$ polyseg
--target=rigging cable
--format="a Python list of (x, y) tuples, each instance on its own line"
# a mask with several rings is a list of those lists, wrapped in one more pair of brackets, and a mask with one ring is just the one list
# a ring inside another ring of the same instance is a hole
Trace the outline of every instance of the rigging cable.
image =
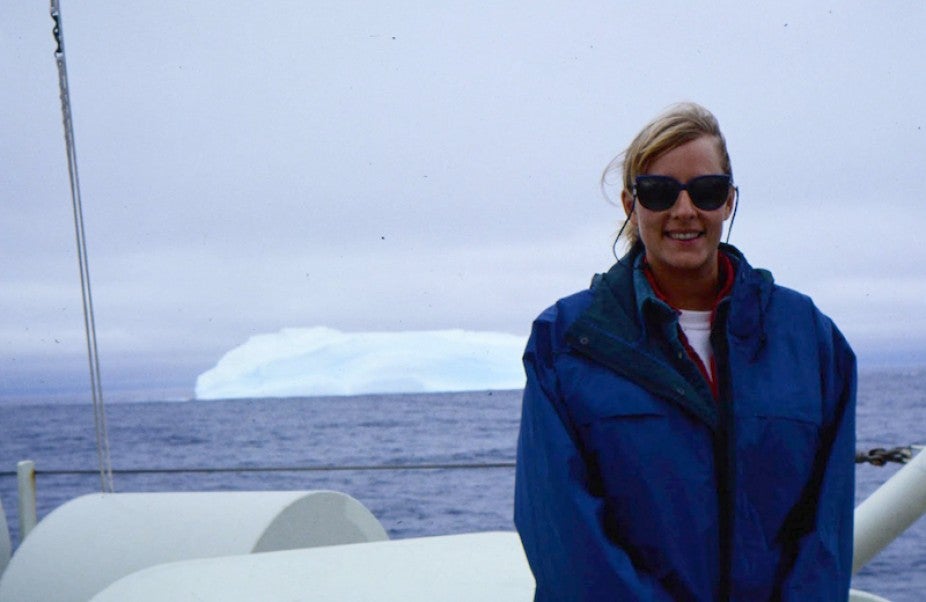
[(104, 492), (114, 492), (113, 480), (105, 413), (101, 383), (97, 342), (90, 282), (89, 270), (77, 165), (77, 160), (72, 120), (60, 11), (59, 0), (51, 0), (50, 15), (54, 22), (53, 35), (57, 44), (54, 54), (58, 68), (60, 95), (67, 155), (81, 285), (85, 334), (86, 338), (98, 457), (101, 489)]

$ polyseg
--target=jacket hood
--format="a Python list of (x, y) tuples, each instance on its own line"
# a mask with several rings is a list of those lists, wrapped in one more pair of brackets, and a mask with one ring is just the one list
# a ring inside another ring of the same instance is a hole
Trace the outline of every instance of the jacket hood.
[(766, 340), (765, 316), (774, 286), (774, 279), (770, 271), (751, 267), (741, 252), (731, 245), (721, 244), (719, 249), (728, 255), (734, 263), (736, 280), (730, 294), (730, 313), (727, 319), (727, 327), (728, 333), (746, 347), (750, 353), (750, 357), (754, 362)]

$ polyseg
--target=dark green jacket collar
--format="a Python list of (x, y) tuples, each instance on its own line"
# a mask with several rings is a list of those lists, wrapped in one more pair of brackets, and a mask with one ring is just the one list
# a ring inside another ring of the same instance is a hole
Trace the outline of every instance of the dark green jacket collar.
[[(656, 337), (677, 326), (677, 313), (656, 296), (643, 271), (642, 248), (636, 248), (618, 261), (609, 271), (593, 282), (593, 302), (568, 329), (565, 339), (574, 351), (606, 366), (657, 395), (673, 401), (702, 420), (715, 431), (718, 427), (718, 417), (715, 402), (703, 394), (703, 390), (687, 379), (677, 370)], [(771, 273), (752, 269), (738, 250), (730, 245), (721, 245), (721, 250), (730, 257), (734, 265), (735, 281), (729, 297), (721, 303), (730, 305), (719, 315), (726, 315), (726, 331), (753, 360), (758, 356), (765, 339), (763, 315), (770, 296), (772, 285)]]

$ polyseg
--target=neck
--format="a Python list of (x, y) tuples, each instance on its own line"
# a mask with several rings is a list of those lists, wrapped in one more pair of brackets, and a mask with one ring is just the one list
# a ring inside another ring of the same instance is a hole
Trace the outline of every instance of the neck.
[(715, 304), (720, 286), (720, 275), (717, 262), (713, 261), (704, 270), (693, 273), (689, 270), (673, 270), (664, 266), (648, 265), (648, 271), (651, 277), (651, 281), (658, 295), (670, 305), (677, 309), (703, 311), (712, 310)]

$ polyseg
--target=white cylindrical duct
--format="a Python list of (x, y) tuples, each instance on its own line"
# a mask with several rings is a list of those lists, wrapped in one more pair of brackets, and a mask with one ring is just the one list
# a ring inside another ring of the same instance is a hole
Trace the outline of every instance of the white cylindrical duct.
[(863, 591), (852, 589), (850, 589), (849, 596), (849, 602), (890, 602), (890, 601), (882, 597)]
[(344, 494), (330, 491), (296, 491), (292, 492), (226, 492), (93, 494), (83, 496), (61, 506), (42, 520), (18, 548), (0, 582), (0, 602), (84, 602), (119, 578), (149, 566), (180, 560), (383, 540), (387, 535), (381, 524), (360, 502)]
[(277, 552), (266, 554), (234, 556), (163, 564), (145, 569), (124, 577), (96, 595), (90, 602), (320, 602), (407, 602), (411, 601), (468, 602), (529, 602), (534, 598), (535, 582), (516, 532), (482, 532)]
[(856, 572), (880, 551), (926, 512), (926, 454), (921, 451), (916, 456), (855, 509), (854, 520), (854, 540), (853, 573)]

